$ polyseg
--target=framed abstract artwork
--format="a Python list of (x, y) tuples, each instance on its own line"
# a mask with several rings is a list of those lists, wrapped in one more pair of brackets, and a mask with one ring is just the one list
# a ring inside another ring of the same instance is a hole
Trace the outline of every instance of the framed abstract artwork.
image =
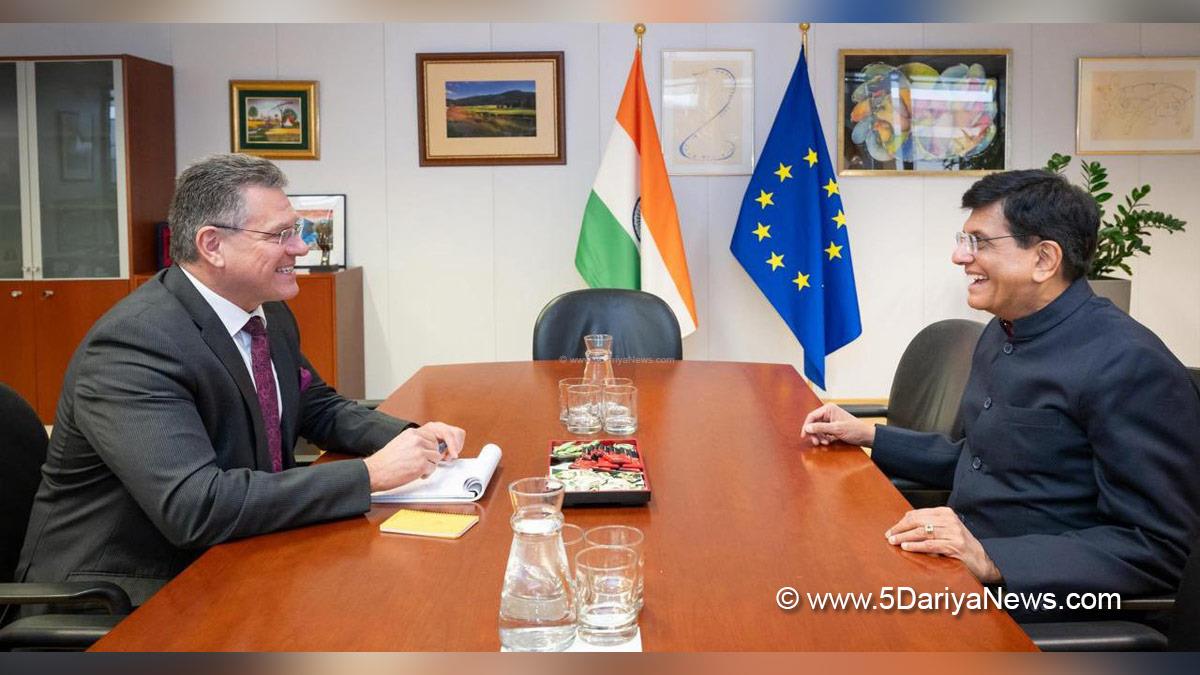
[(1076, 150), (1078, 154), (1155, 154), (1200, 153), (1200, 56), (1185, 57), (1087, 57), (1079, 59)]
[(232, 151), (276, 159), (319, 159), (319, 126), (317, 81), (264, 81), (230, 80)]
[(298, 216), (299, 235), (308, 246), (310, 252), (296, 259), (295, 267), (319, 270), (339, 269), (346, 267), (346, 196), (341, 194), (330, 195), (305, 194), (287, 196)]
[(839, 50), (838, 175), (977, 175), (1008, 168), (1008, 134), (1009, 80), (1011, 49), (944, 50), (940, 49)]
[(663, 66), (662, 93), (662, 147), (668, 173), (678, 175), (747, 175), (753, 172), (755, 143), (754, 134), (754, 73), (753, 50), (663, 50), (662, 55)]
[(563, 52), (488, 52), (484, 53), (416, 53), (419, 159), (420, 166), (544, 164), (566, 164)]

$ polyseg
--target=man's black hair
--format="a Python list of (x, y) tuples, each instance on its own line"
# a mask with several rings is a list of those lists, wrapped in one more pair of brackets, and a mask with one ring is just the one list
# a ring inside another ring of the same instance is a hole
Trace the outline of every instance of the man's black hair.
[(1069, 183), (1064, 177), (1044, 169), (1030, 169), (991, 174), (974, 183), (962, 196), (962, 208), (975, 210), (1001, 201), (1004, 217), (1019, 246), (1026, 248), (1037, 243), (1032, 237), (1057, 242), (1063, 250), (1062, 268), (1068, 281), (1073, 281), (1085, 275), (1095, 252), (1100, 221), (1098, 204), (1088, 192)]

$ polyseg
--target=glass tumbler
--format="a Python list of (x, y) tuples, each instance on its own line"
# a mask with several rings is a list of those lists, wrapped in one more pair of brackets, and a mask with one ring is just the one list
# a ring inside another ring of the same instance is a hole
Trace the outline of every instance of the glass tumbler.
[(637, 388), (629, 385), (605, 385), (603, 392), (604, 428), (607, 433), (617, 435), (626, 435), (634, 433), (637, 429), (638, 424), (637, 401)]
[(634, 596), (637, 573), (637, 557), (631, 548), (614, 546), (590, 546), (578, 552), (576, 559), (578, 618), (577, 636), (583, 641), (595, 645), (614, 645), (629, 641), (636, 635), (638, 611)]
[(585, 532), (585, 545), (590, 546), (616, 546), (628, 548), (635, 553), (637, 562), (637, 573), (635, 582), (634, 599), (636, 607), (640, 610), (644, 605), (644, 534), (636, 527), (620, 525), (609, 525), (590, 528)]
[(568, 413), (566, 423), (568, 433), (583, 435), (590, 435), (598, 433), (602, 427), (601, 404), (601, 386), (587, 384), (567, 386)]

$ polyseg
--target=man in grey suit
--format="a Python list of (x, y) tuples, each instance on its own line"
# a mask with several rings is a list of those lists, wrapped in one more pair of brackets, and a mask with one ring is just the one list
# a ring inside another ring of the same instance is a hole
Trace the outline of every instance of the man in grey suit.
[[(299, 293), (292, 265), (308, 248), (296, 234), (297, 216), (284, 193), (285, 176), (269, 161), (245, 155), (216, 155), (187, 168), (178, 179), (169, 217), (175, 266), (162, 271), (102, 317), (83, 340), (67, 370), (42, 481), (35, 500), (17, 574), (24, 581), (107, 580), (122, 586), (139, 605), (210, 546), (229, 540), (362, 513), (369, 509), (371, 492), (392, 488), (432, 473), (443, 453), (457, 457), (465, 438), (464, 430), (436, 421), (421, 426), (364, 408), (343, 398), (321, 380), (301, 352), (296, 320), (283, 302)], [(370, 456), (298, 469), (290, 451), (299, 435), (329, 450)]]

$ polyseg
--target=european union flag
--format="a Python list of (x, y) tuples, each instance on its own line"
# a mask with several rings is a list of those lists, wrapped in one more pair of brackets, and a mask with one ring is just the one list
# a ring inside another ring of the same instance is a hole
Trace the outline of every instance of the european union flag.
[(731, 244), (731, 251), (804, 347), (804, 375), (824, 390), (826, 356), (858, 337), (862, 332), (848, 236), (848, 223), (821, 129), (802, 51), (743, 201)]

